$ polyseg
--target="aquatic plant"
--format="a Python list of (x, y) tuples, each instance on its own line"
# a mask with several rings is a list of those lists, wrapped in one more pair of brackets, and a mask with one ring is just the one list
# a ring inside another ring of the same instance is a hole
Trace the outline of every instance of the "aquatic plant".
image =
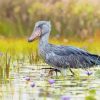
[(100, 70), (99, 69), (95, 72), (95, 76), (98, 78), (100, 78)]
[(30, 85), (32, 88), (35, 87), (35, 83), (33, 81)]
[(71, 97), (65, 95), (61, 97), (61, 100), (71, 100)]
[(54, 79), (50, 79), (48, 80), (49, 84), (54, 84), (55, 82), (55, 80)]
[(96, 94), (96, 90), (94, 89), (92, 89), (88, 91), (88, 94), (85, 98), (85, 100), (96, 100), (96, 96), (95, 98)]
[(28, 77), (25, 77), (26, 82), (27, 81), (30, 81), (30, 77), (26, 76)]
[(90, 76), (91, 75), (94, 73), (91, 71), (86, 71), (86, 73), (85, 71), (86, 75)]

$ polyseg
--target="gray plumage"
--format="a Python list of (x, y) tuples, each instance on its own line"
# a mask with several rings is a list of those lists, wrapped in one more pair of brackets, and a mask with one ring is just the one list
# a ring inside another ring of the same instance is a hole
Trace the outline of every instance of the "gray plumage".
[[(36, 37), (40, 37), (39, 40), (39, 55), (44, 59), (46, 63), (50, 65), (56, 69), (61, 70), (59, 69), (66, 68), (86, 68), (91, 67), (95, 65), (100, 65), (100, 56), (88, 53), (87, 51), (71, 46), (59, 46), (51, 44), (48, 43), (48, 40), (51, 29), (51, 25), (50, 22), (46, 21), (40, 21), (36, 23), (35, 28), (31, 36), (28, 41), (30, 42), (34, 40)], [(35, 31), (40, 30), (37, 32)], [(35, 34), (39, 33), (38, 34), (38, 35)]]

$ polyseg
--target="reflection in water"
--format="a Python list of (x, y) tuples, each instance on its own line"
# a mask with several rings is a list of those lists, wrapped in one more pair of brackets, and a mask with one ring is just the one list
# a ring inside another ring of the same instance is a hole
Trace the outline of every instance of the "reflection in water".
[[(81, 100), (85, 100), (83, 99), (88, 95), (88, 91), (92, 89), (95, 90), (96, 90), (96, 95), (92, 95), (98, 100), (99, 100), (100, 90), (100, 79), (95, 77), (94, 74), (90, 76), (86, 76), (88, 75), (84, 74), (84, 70), (80, 75), (80, 78), (79, 76), (75, 77), (73, 77), (69, 75), (65, 77), (64, 77), (61, 75), (57, 76), (59, 77), (51, 76), (53, 77), (49, 76), (47, 78), (48, 72), (50, 70), (40, 69), (44, 66), (37, 65), (39, 66), (21, 66), (19, 70), (18, 71), (14, 70), (10, 73), (10, 78), (7, 82), (3, 81), (0, 84), (0, 100), (42, 100), (46, 99), (47, 100), (56, 100), (54, 99), (58, 100), (62, 99), (62, 98), (67, 96), (71, 98), (71, 100), (76, 100), (74, 99), (80, 100), (81, 97)], [(47, 80), (52, 80), (52, 78), (54, 82), (51, 85), (50, 82)], [(29, 77), (30, 79), (31, 80), (26, 80), (26, 77)], [(34, 85), (32, 88), (32, 83), (34, 83)]]

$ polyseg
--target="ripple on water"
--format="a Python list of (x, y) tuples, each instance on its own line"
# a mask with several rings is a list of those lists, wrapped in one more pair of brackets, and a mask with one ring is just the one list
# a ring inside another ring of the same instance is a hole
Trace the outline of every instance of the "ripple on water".
[[(70, 96), (71, 100), (76, 100), (74, 99), (80, 100), (84, 99), (87, 94), (87, 91), (91, 89), (91, 88), (96, 90), (96, 96), (97, 100), (99, 100), (100, 90), (100, 79), (96, 78), (93, 76), (86, 76), (86, 75), (82, 73), (82, 77), (80, 74), (80, 78), (76, 78), (69, 75), (65, 77), (62, 77), (61, 75), (57, 77), (54, 76), (52, 77), (49, 76), (47, 77), (49, 70), (43, 69), (40, 68), (47, 67), (49, 67), (45, 65), (45, 66), (36, 65), (32, 66), (26, 66), (26, 64), (24, 67), (22, 66), (17, 73), (13, 69), (10, 75), (11, 78), (8, 83), (6, 83), (0, 84), (0, 99), (3, 98), (3, 100), (15, 100), (16, 97), (16, 100), (19, 100), (20, 97), (20, 100), (33, 100), (33, 99), (37, 100), (41, 99), (41, 100), (45, 98), (48, 100), (57, 99), (59, 99), (64, 96)], [(54, 84), (50, 84), (51, 80), (50, 82), (47, 81), (51, 79)], [(28, 77), (29, 81), (25, 80), (25, 77)], [(13, 76), (13, 80), (12, 78)]]

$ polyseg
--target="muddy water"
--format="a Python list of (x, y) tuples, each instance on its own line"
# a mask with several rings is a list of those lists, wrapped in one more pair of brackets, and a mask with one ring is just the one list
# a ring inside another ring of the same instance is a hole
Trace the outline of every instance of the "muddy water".
[[(22, 64), (24, 65), (20, 65), (12, 69), (10, 73), (10, 79), (5, 81), (3, 79), (1, 84), (0, 82), (0, 100), (86, 100), (91, 100), (92, 97), (93, 99), (94, 100), (100, 100), (100, 78), (95, 76), (96, 71), (100, 69), (95, 69), (97, 70), (92, 69), (92, 75), (88, 76), (84, 70), (79, 70), (77, 71), (81, 73), (73, 77), (69, 71), (68, 74), (66, 77), (58, 73), (58, 76), (55, 76), (55, 71), (54, 73), (51, 77), (51, 75), (48, 75), (49, 70), (47, 69), (41, 69), (43, 68), (47, 68), (48, 66), (43, 64), (39, 65), (34, 65)], [(52, 78), (55, 82), (52, 84), (49, 83), (50, 78), (51, 80)], [(27, 77), (31, 79), (29, 81), (25, 78)], [(66, 98), (68, 99), (63, 99)], [(33, 83), (33, 87), (32, 85)]]

